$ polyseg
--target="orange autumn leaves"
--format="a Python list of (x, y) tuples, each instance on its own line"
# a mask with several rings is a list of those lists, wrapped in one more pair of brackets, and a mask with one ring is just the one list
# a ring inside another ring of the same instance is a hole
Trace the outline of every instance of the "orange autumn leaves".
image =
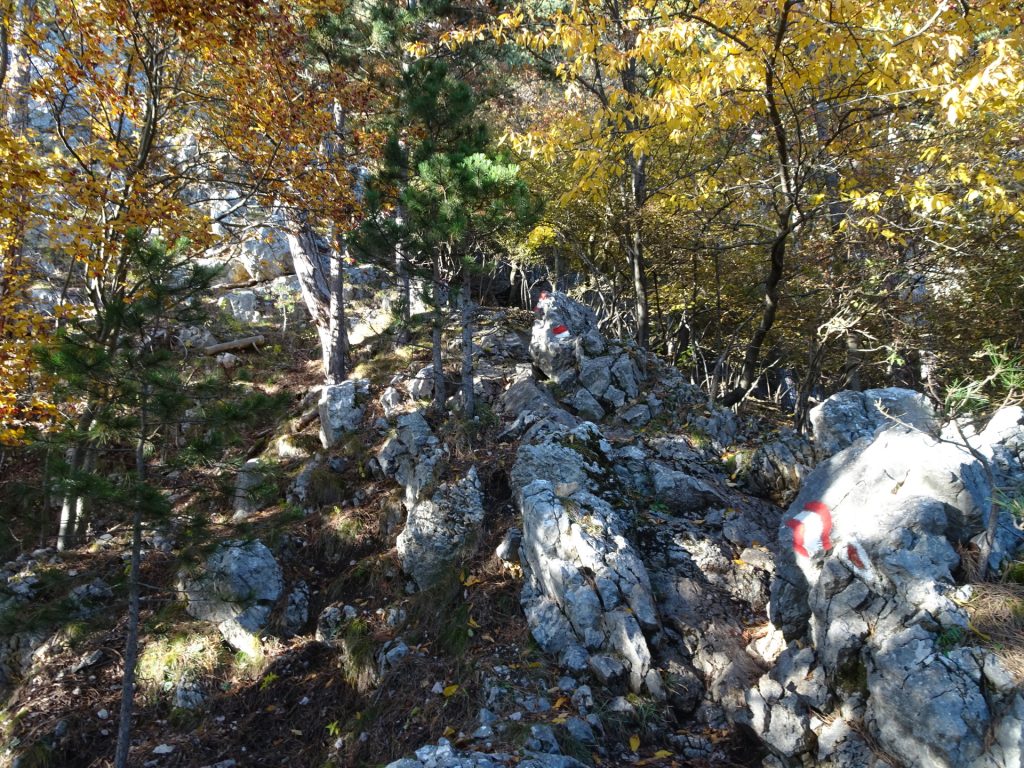
[[(4, 104), (19, 100), (32, 114), (28, 125), (15, 126), (8, 117), (0, 129), (0, 282), (0, 440), (12, 441), (54, 408), (45, 406), (47, 386), (34, 372), (31, 348), (54, 329), (56, 319), (41, 312), (28, 292), (42, 281), (67, 286), (76, 314), (88, 315), (108, 296), (123, 290), (127, 272), (122, 244), (126, 233), (135, 229), (173, 242), (185, 237), (195, 255), (214, 242), (209, 207), (193, 201), (217, 197), (242, 197), (254, 204), (316, 203), (315, 216), (353, 217), (351, 155), (374, 152), (373, 137), (359, 132), (354, 118), (349, 153), (328, 153), (324, 146), (334, 127), (335, 105), (357, 115), (367, 97), (347, 72), (315, 62), (308, 37), (320, 14), (342, 7), (332, 2), (295, 3), (282, 6), (242, 0), (60, 0), (45, 5), (26, 0), (8, 0), (4, 18), (25, 21), (10, 27), (11, 47), (32, 56), (33, 72), (27, 83), (4, 79)], [(46, 253), (46, 275), (35, 257)]]

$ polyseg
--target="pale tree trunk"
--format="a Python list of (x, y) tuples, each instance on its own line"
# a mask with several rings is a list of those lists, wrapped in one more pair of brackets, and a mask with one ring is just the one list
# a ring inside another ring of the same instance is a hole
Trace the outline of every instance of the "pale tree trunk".
[[(68, 471), (72, 484), (77, 483), (79, 475), (85, 470), (89, 447), (85, 436), (91, 428), (96, 416), (96, 405), (90, 402), (76, 424), (75, 432), (79, 440), (70, 451)], [(65, 493), (63, 500), (57, 542), (57, 551), (64, 551), (74, 546), (76, 542), (77, 518), (79, 507), (79, 495), (72, 491)]]
[[(648, 350), (650, 342), (650, 324), (643, 219), (648, 193), (647, 170), (649, 156), (644, 152), (636, 154), (628, 147), (625, 158), (626, 169), (629, 173), (629, 187), (625, 194), (627, 221), (624, 236), (625, 251), (631, 270), (637, 326), (636, 339), (641, 349)], [(623, 90), (631, 96), (641, 94), (642, 88), (640, 67), (636, 58), (630, 58), (622, 69), (620, 77)], [(645, 121), (638, 119), (629, 122), (628, 127), (634, 131), (641, 131), (647, 127)], [(633, 38), (632, 34), (626, 32), (621, 18), (616, 14), (616, 19), (621, 33)]]
[[(411, 301), (411, 283), (409, 275), (407, 262), (400, 243), (395, 245), (395, 272), (399, 294), (399, 306), (401, 329), (396, 340), (400, 344), (407, 344), (410, 339)], [(398, 218), (398, 223), (402, 224), (401, 212)]]
[[(89, 509), (83, 496), (77, 499), (76, 512), (76, 537), (79, 542), (84, 541), (87, 533), (90, 521)], [(96, 462), (96, 450), (87, 445), (85, 458), (83, 464), (83, 471), (90, 474), (94, 471)]]
[(642, 228), (643, 208), (647, 194), (646, 169), (646, 155), (638, 160), (630, 159), (631, 183), (630, 194), (631, 198), (632, 218), (625, 239), (627, 257), (630, 265), (635, 301), (637, 329), (637, 343), (643, 349), (648, 349), (650, 341), (650, 323), (644, 235)]
[(475, 400), (473, 366), (473, 306), (470, 294), (470, 275), (468, 267), (464, 265), (462, 284), (460, 292), (460, 310), (462, 326), (462, 360), (461, 375), (463, 399), (463, 414), (468, 419), (472, 419), (475, 415)]
[(16, 135), (24, 135), (28, 127), (29, 115), (29, 87), (31, 83), (31, 66), (29, 56), (25, 43), (25, 28), (35, 6), (34, 0), (15, 0), (9, 19), (0, 20), (0, 84), (3, 102), (3, 110), (6, 123)]
[[(25, 30), (34, 7), (35, 0), (14, 0), (9, 6), (11, 12), (9, 18), (0, 19), (0, 105), (5, 123), (15, 136), (26, 136), (29, 120), (29, 91), (31, 83), (31, 70), (29, 54), (25, 44)], [(27, 223), (23, 219), (17, 222), (11, 243), (0, 251), (0, 299), (14, 289), (14, 275), (21, 265), (24, 249), (23, 238)], [(25, 200), (24, 192), (18, 184), (3, 193), (12, 200), (23, 204)], [(0, 333), (3, 333), (7, 318), (0, 314)]]
[[(329, 282), (329, 306), (328, 347), (324, 351), (326, 383), (330, 385), (339, 384), (347, 378), (347, 365), (349, 348), (345, 313), (344, 290), (344, 264), (347, 253), (345, 238), (336, 220), (331, 226)], [(343, 151), (343, 140), (346, 122), (345, 113), (340, 102), (335, 100), (333, 106), (334, 134), (328, 140), (327, 152), (330, 159), (335, 162), (340, 162)]]
[(286, 209), (287, 237), (296, 275), (299, 281), (304, 301), (316, 327), (320, 339), (324, 372), (330, 371), (330, 355), (332, 347), (331, 328), (330, 249), (320, 236), (312, 229), (307, 211)]
[(333, 239), (334, 246), (330, 266), (330, 310), (329, 347), (327, 352), (326, 383), (330, 385), (342, 383), (347, 377), (347, 361), (349, 349), (345, 312), (344, 291), (344, 262), (346, 251), (342, 236), (336, 230)]

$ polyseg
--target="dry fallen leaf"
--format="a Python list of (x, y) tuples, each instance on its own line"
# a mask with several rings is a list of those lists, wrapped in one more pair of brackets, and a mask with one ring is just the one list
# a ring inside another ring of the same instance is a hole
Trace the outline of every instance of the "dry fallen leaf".
[(629, 744), (630, 748), (634, 753), (638, 751), (640, 744), (640, 739), (638, 735), (632, 735), (629, 740)]
[(460, 686), (457, 684), (450, 684), (443, 689), (443, 697), (448, 698), (455, 694), (459, 689)]

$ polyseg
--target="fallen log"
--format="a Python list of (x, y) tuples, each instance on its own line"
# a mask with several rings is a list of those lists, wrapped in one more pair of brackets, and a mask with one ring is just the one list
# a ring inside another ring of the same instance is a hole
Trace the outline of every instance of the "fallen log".
[(264, 335), (257, 335), (224, 342), (206, 347), (203, 351), (205, 355), (210, 356), (229, 351), (244, 349), (250, 347), (257, 348), (266, 342)]

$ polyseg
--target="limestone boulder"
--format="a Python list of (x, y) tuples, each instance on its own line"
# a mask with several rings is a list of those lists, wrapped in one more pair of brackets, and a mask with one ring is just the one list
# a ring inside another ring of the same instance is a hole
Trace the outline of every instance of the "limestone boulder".
[(645, 690), (660, 698), (665, 695), (660, 676), (653, 666), (647, 635), (656, 633), (660, 626), (648, 575), (637, 551), (627, 536), (632, 517), (626, 509), (612, 464), (613, 450), (593, 424), (585, 423), (574, 429), (550, 435), (535, 444), (520, 445), (510, 481), (522, 516), (522, 541), (520, 559), (528, 579), (521, 599), (535, 638), (547, 652), (557, 655), (569, 669), (590, 668), (595, 674), (610, 667), (606, 656), (620, 665), (633, 691)]
[(605, 349), (605, 343), (598, 329), (597, 318), (593, 310), (561, 293), (553, 292), (543, 292), (538, 300), (536, 311), (536, 319), (532, 330), (529, 352), (534, 365), (549, 378), (560, 384), (569, 384), (576, 378), (579, 360), (585, 355), (597, 356)]
[(384, 475), (397, 482), (405, 488), (405, 503), (407, 510), (433, 491), (447, 463), (447, 449), (436, 436), (419, 410), (399, 415), (396, 421), (397, 427), (394, 433), (388, 437), (377, 454), (377, 461)]
[(871, 437), (880, 429), (895, 426), (911, 427), (923, 432), (932, 433), (938, 429), (939, 424), (933, 407), (924, 395), (908, 389), (891, 387), (861, 391), (843, 391), (833, 395), (810, 411), (810, 419), (816, 450), (820, 459), (825, 459), (852, 445), (857, 440)]
[(419, 589), (428, 589), (435, 584), (471, 549), (483, 521), (484, 513), (480, 482), (474, 466), (460, 482), (441, 484), (430, 498), (417, 502), (409, 511), (405, 527), (398, 537), (396, 545), (403, 571), (411, 577)]
[(365, 402), (369, 395), (370, 383), (367, 379), (348, 380), (336, 385), (327, 385), (322, 388), (318, 405), (321, 426), (320, 435), (324, 448), (333, 448), (348, 434), (358, 429), (365, 411)]
[(267, 628), (272, 608), (283, 595), (285, 587), (281, 568), (267, 546), (258, 540), (250, 542), (226, 542), (210, 555), (201, 571), (195, 575), (183, 573), (180, 580), (180, 588), (187, 598), (186, 611), (196, 619), (215, 623), (227, 642), (237, 650), (253, 655), (259, 645), (259, 635)]
[[(957, 768), (1021, 764), (1023, 723), (1020, 718), (1021, 691), (992, 683), (1006, 677), (989, 653), (960, 643), (969, 637), (967, 615), (955, 598), (954, 573), (959, 563), (957, 547), (983, 530), (991, 506), (992, 490), (980, 461), (964, 448), (909, 427), (884, 427), (871, 438), (862, 438), (821, 464), (809, 476), (779, 526), (779, 556), (771, 593), (771, 619), (789, 639), (814, 650), (814, 667), (795, 677), (807, 680), (820, 668), (829, 684), (855, 689), (864, 705), (827, 728), (816, 727), (817, 758), (826, 765), (845, 765), (863, 753), (857, 738), (843, 729), (864, 730), (879, 747), (909, 766)], [(785, 760), (806, 759), (814, 744), (795, 738), (796, 728), (787, 726), (780, 738), (771, 723), (790, 722), (801, 712), (801, 698), (783, 683), (784, 664), (794, 665), (793, 653), (784, 651), (767, 677), (782, 685), (782, 695), (768, 683), (748, 692), (750, 723), (775, 752)]]
[(816, 462), (813, 446), (809, 439), (790, 430), (784, 430), (776, 436), (753, 449), (740, 451), (736, 455), (736, 479), (752, 493), (771, 500), (781, 505), (788, 505), (796, 496), (804, 479), (810, 474)]

